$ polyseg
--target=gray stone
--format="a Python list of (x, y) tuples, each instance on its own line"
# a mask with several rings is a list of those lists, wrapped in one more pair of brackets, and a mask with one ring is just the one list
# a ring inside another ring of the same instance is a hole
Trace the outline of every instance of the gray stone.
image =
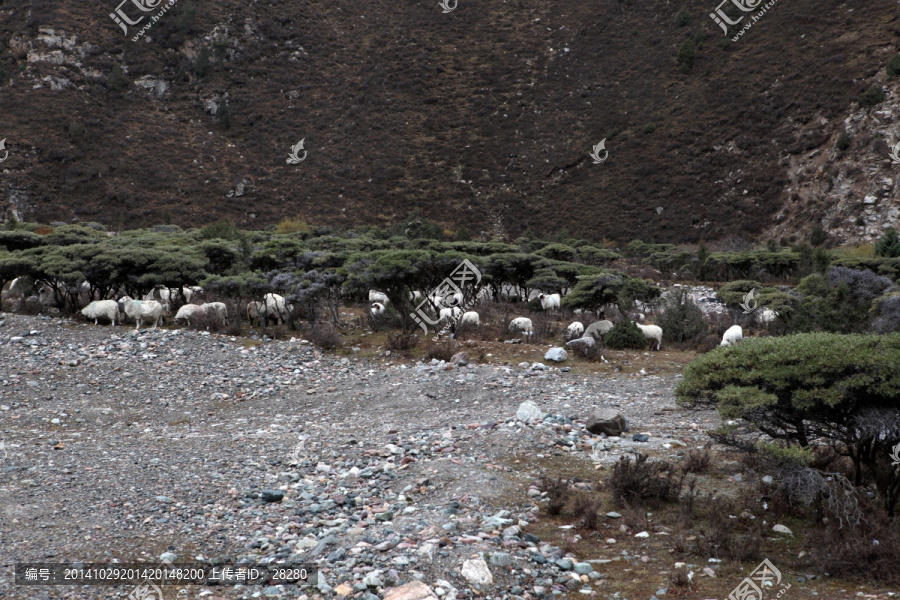
[(591, 414), (586, 423), (586, 428), (590, 433), (597, 434), (605, 434), (608, 436), (619, 436), (626, 428), (626, 422), (625, 418), (619, 411), (609, 408), (602, 408), (596, 410)]
[(622, 516), (620, 513), (616, 512), (609, 512), (605, 515), (609, 518), (621, 518)]
[(472, 584), (477, 585), (489, 585), (493, 583), (493, 577), (486, 563), (480, 559), (470, 559), (463, 562), (461, 573), (462, 577)]
[(563, 362), (568, 358), (568, 354), (565, 349), (558, 347), (554, 347), (547, 351), (544, 358), (546, 360), (557, 362)]
[(566, 570), (567, 571), (572, 569), (574, 565), (573, 561), (571, 559), (563, 558), (564, 559), (557, 560), (555, 564), (562, 570)]
[(468, 365), (470, 361), (469, 356), (467, 352), (459, 352), (453, 355), (450, 361), (450, 363), (455, 365), (464, 366)]
[(536, 420), (542, 418), (543, 413), (539, 407), (532, 401), (525, 401), (519, 405), (516, 414), (517, 420), (525, 422)]
[(633, 441), (638, 442), (646, 442), (648, 441), (650, 436), (646, 434), (637, 434), (637, 433), (632, 436)]
[(280, 502), (284, 498), (285, 492), (282, 490), (276, 490), (263, 490), (261, 496), (263, 501), (268, 502)]
[(576, 573), (581, 575), (585, 575), (591, 573), (594, 569), (592, 565), (588, 563), (584, 562), (575, 563), (573, 568)]
[(179, 557), (175, 553), (169, 552), (165, 552), (160, 555), (159, 560), (163, 562), (173, 562)]
[(498, 567), (509, 567), (512, 563), (512, 558), (510, 554), (505, 552), (498, 552), (490, 554), (490, 565)]

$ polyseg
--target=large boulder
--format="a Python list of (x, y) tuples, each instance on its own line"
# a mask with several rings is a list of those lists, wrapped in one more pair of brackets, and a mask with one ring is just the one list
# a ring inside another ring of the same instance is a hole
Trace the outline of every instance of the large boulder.
[(437, 600), (437, 596), (434, 594), (429, 586), (419, 581), (416, 581), (397, 587), (387, 589), (384, 594), (384, 600)]
[(543, 417), (543, 412), (533, 401), (526, 401), (521, 403), (517, 410), (516, 415), (517, 420), (524, 422), (534, 421)]
[(489, 585), (493, 583), (493, 577), (485, 561), (480, 559), (471, 559), (464, 562), (461, 569), (461, 576), (471, 584), (476, 585)]
[(609, 408), (602, 408), (596, 410), (591, 414), (586, 423), (586, 428), (590, 433), (597, 434), (605, 434), (608, 436), (620, 436), (627, 428), (626, 418), (617, 410)]
[(566, 343), (566, 346), (573, 348), (589, 348), (595, 346), (596, 342), (595, 338), (591, 337), (580, 337), (572, 340)]
[(554, 347), (549, 350), (545, 355), (544, 359), (556, 362), (562, 362), (566, 360), (568, 355), (565, 349), (558, 347)]
[(454, 365), (465, 366), (469, 364), (470, 360), (468, 353), (464, 351), (454, 354), (451, 358), (450, 363)]

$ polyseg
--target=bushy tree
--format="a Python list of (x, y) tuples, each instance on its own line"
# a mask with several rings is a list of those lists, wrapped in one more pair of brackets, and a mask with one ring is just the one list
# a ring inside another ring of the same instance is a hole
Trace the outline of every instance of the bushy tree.
[(708, 333), (709, 329), (704, 319), (703, 312), (682, 289), (677, 289), (667, 299), (662, 312), (657, 319), (657, 324), (663, 329), (663, 336), (666, 341), (682, 344), (696, 342)]
[(861, 480), (863, 466), (871, 473), (889, 511), (893, 511), (900, 488), (900, 479), (890, 463), (889, 452), (900, 440), (900, 410), (896, 401), (900, 394), (900, 333), (881, 336), (814, 333), (781, 337), (749, 338), (736, 345), (703, 355), (687, 366), (683, 380), (676, 388), (677, 401), (686, 406), (716, 408), (724, 420), (739, 420), (738, 425), (724, 426), (711, 434), (720, 442), (749, 451), (757, 451), (759, 442), (771, 439), (791, 446), (808, 447), (823, 439), (851, 458), (857, 466), (857, 483)]
[[(890, 228), (885, 233), (875, 244), (875, 252), (877, 256), (880, 256), (892, 258), (900, 257), (900, 237), (894, 228)], [(2, 238), (0, 238), (0, 243), (2, 243)]]
[(628, 349), (641, 350), (647, 348), (647, 341), (642, 331), (632, 322), (627, 319), (617, 322), (604, 338), (605, 344), (612, 349)]

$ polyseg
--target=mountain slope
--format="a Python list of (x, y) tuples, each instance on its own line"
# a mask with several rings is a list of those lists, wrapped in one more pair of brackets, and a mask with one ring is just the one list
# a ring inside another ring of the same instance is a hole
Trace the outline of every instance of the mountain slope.
[[(12, 79), (0, 89), (0, 138), (6, 137), (10, 158), (0, 166), (0, 192), (22, 218), (41, 220), (94, 220), (116, 227), (136, 227), (170, 220), (179, 225), (199, 225), (223, 217), (254, 228), (300, 214), (312, 223), (342, 226), (392, 223), (418, 208), (424, 217), (475, 232), (494, 230), (497, 220), (509, 237), (530, 229), (545, 235), (565, 230), (585, 237), (690, 242), (731, 237), (754, 238), (777, 226), (776, 215), (791, 204), (791, 157), (830, 146), (861, 92), (881, 77), (897, 42), (897, 8), (878, 3), (792, 1), (778, 3), (735, 43), (720, 47), (721, 31), (708, 16), (713, 3), (689, 1), (690, 25), (677, 26), (678, 5), (640, 0), (629, 2), (462, 1), (446, 15), (436, 1), (214, 2), (181, 0), (138, 41), (133, 43), (109, 17), (115, 1), (0, 1), (0, 58)], [(706, 34), (689, 74), (680, 71), (674, 57), (685, 39)], [(798, 221), (776, 232), (783, 237), (811, 227), (827, 210), (813, 201)], [(125, 92), (107, 90), (107, 78), (117, 64), (128, 72)], [(302, 138), (309, 155), (299, 166), (286, 164), (288, 152)], [(594, 165), (587, 153), (604, 137), (610, 158)], [(210, 50), (209, 74), (196, 64), (202, 46)], [(230, 128), (209, 113), (227, 104)]]

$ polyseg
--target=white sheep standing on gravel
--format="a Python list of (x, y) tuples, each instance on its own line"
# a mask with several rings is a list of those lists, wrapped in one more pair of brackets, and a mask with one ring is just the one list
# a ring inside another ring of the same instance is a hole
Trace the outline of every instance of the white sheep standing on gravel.
[(81, 313), (85, 318), (94, 320), (94, 324), (98, 325), (98, 318), (103, 318), (109, 320), (112, 326), (115, 326), (119, 311), (119, 307), (116, 301), (110, 300), (101, 300), (99, 301), (93, 301), (81, 310)]
[(460, 325), (480, 326), (480, 317), (478, 312), (474, 311), (468, 311), (462, 314), (460, 321)]
[(281, 325), (289, 320), (289, 313), (284, 297), (278, 294), (270, 293), (265, 295), (264, 299), (267, 317), (275, 317), (277, 324)]
[(385, 305), (381, 303), (377, 302), (373, 302), (370, 309), (372, 314), (377, 317), (383, 315), (386, 309)]
[(162, 321), (162, 305), (156, 301), (141, 301), (129, 299), (124, 304), (124, 311), (127, 316), (135, 320), (136, 324), (136, 330), (141, 328), (145, 319), (152, 321), (152, 329), (156, 329), (157, 325)]
[(214, 313), (219, 321), (224, 325), (228, 324), (227, 306), (221, 302), (213, 302), (211, 303), (206, 303), (201, 306), (205, 312), (209, 312)]
[(733, 325), (724, 333), (722, 342), (721, 342), (720, 346), (728, 346), (736, 344), (743, 339), (743, 331), (741, 326), (737, 325)]
[(513, 332), (518, 331), (528, 335), (533, 335), (533, 324), (530, 318), (523, 317), (519, 317), (512, 320), (509, 325), (509, 330)]
[(549, 312), (556, 312), (560, 307), (561, 298), (559, 294), (545, 294), (541, 293), (539, 297), (543, 310)]
[(585, 328), (581, 322), (575, 321), (568, 326), (566, 332), (567, 338), (571, 339), (578, 338), (582, 337)]
[(185, 304), (179, 308), (174, 318), (174, 321), (177, 325), (181, 320), (190, 325), (192, 319), (197, 315), (201, 314), (205, 311), (201, 305), (191, 304)]
[(651, 350), (655, 349), (660, 351), (663, 332), (660, 326), (652, 325), (645, 325), (633, 322), (642, 332), (645, 338), (651, 342)]

